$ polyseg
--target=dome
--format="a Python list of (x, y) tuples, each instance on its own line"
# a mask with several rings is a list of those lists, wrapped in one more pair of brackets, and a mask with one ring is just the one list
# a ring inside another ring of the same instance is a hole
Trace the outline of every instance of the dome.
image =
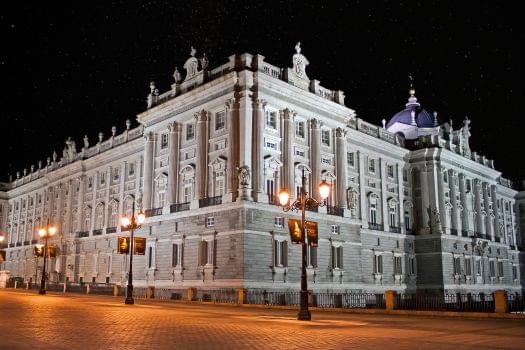
[(414, 95), (415, 91), (411, 89), (411, 96), (409, 97), (408, 102), (405, 109), (397, 113), (390, 119), (386, 125), (387, 130), (388, 129), (397, 123), (408, 125), (414, 125), (413, 120), (412, 114), (414, 113), (414, 117), (415, 125), (419, 128), (432, 128), (438, 126), (437, 120), (437, 116), (434, 116), (422, 107), (417, 101), (417, 99)]

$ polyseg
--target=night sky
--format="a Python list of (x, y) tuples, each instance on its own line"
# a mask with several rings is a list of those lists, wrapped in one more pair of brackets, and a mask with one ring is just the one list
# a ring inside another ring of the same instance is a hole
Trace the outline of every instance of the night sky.
[(267, 62), (282, 67), (290, 66), (296, 41), (301, 41), (304, 55), (309, 59), (308, 76), (319, 80), (327, 88), (345, 90), (347, 106), (356, 110), (359, 117), (378, 125), (403, 108), (407, 98), (409, 72), (415, 77), (416, 94), (423, 107), (430, 111), (438, 111), (440, 120), (453, 119), (457, 128), (467, 114), (472, 121), (472, 149), (495, 160), (496, 167), (512, 180), (525, 179), (523, 147), (525, 117), (520, 107), (524, 100), (522, 46), (525, 41), (519, 3), (488, 1), (419, 1), (415, 2), (343, 1), (332, 2), (318, 1), (278, 2), (260, 1), (252, 4), (248, 1), (181, 1), (132, 3), (123, 1), (45, 2), (35, 4), (19, 1), (0, 11), (3, 48), (0, 52), (2, 125), (0, 174), (3, 178), (50, 156), (55, 149), (60, 156), (68, 135), (74, 138), (79, 148), (86, 133), (95, 144), (99, 130), (108, 136), (113, 125), (121, 132), (128, 118), (136, 125), (135, 116), (145, 109), (149, 82), (154, 79), (162, 93), (173, 83), (172, 75), (175, 66), (181, 67), (189, 55), (191, 45), (208, 55), (212, 68), (224, 63), (230, 54), (247, 52), (264, 54)]

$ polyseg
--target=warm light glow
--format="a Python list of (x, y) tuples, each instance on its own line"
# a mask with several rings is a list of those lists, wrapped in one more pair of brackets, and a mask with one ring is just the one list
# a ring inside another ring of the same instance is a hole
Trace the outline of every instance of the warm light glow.
[(0, 235), (0, 242), (3, 242), (5, 238), (4, 236)]
[(38, 232), (38, 233), (40, 237), (44, 237), (46, 234), (46, 230), (42, 228), (43, 229), (39, 229)]
[(137, 216), (137, 220), (138, 224), (140, 224), (144, 223), (145, 219), (146, 218), (144, 213), (143, 212), (139, 212)]
[(53, 226), (51, 227), (49, 227), (48, 231), (49, 235), (53, 235), (57, 232), (57, 228)]
[(131, 224), (131, 222), (129, 218), (127, 217), (123, 217), (121, 220), (121, 222), (122, 226), (127, 227)]
[(323, 200), (327, 198), (329, 198), (328, 197), (330, 193), (330, 184), (329, 184), (324, 180), (320, 183), (319, 187), (319, 191), (321, 196)]
[(284, 206), (289, 202), (290, 196), (289, 192), (285, 189), (282, 189), (279, 193), (279, 201), (282, 206)]

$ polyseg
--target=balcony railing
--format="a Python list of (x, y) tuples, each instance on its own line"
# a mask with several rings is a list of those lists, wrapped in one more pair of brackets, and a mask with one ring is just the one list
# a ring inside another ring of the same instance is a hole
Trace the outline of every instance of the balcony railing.
[(8, 248), (14, 247), (14, 243), (9, 243), (8, 246)]
[(101, 229), (97, 229), (93, 230), (93, 236), (102, 235), (103, 230)]
[(344, 217), (344, 208), (335, 206), (332, 206), (328, 205), (327, 208), (327, 214), (332, 215)]
[(182, 211), (189, 210), (189, 203), (179, 203), (175, 204), (171, 204), (170, 207), (170, 213), (178, 212)]
[(381, 224), (369, 222), (368, 225), (369, 223), (369, 228), (372, 230), (383, 231), (384, 228), (383, 224)]
[(23, 243), (21, 242), (17, 242), (16, 245), (17, 247), (22, 246)]
[(500, 243), (501, 241), (501, 237), (497, 236), (495, 236), (495, 242), (496, 242)]
[(390, 226), (390, 232), (393, 233), (401, 233), (401, 229), (400, 227)]
[(462, 230), (461, 233), (462, 237), (468, 237), (469, 235), (468, 236), (468, 231), (466, 230)]
[(509, 245), (510, 250), (516, 250), (516, 246), (514, 245)]
[(450, 234), (453, 235), (457, 236), (458, 234), (458, 230), (456, 229), (451, 228), (450, 230)]
[(37, 242), (36, 238), (35, 240), (34, 238), (32, 241), (31, 239), (31, 244), (36, 244)]
[(210, 197), (199, 199), (199, 208), (222, 204), (222, 196), (218, 196), (214, 197)]
[(79, 231), (81, 232), (77, 232), (77, 236), (78, 238), (82, 238), (89, 237), (89, 231)]
[(162, 215), (162, 207), (158, 207), (160, 208), (154, 208), (145, 210), (145, 216), (148, 217), (152, 217)]
[(487, 235), (483, 234), (480, 232), (475, 232), (475, 237), (478, 238), (485, 239), (489, 239), (489, 237)]
[(25, 240), (27, 241), (24, 241), (24, 245), (30, 245), (30, 241), (29, 240)]
[(106, 234), (116, 233), (117, 231), (117, 227), (110, 227), (106, 228)]

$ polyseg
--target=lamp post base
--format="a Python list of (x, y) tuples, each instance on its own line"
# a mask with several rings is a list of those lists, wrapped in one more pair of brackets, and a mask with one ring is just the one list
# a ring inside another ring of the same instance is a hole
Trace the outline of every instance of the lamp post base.
[(306, 320), (310, 321), (311, 319), (311, 314), (309, 310), (300, 310), (298, 314), (297, 320)]
[(126, 298), (125, 300), (125, 304), (132, 305), (134, 304), (134, 300), (131, 296), (130, 298)]
[(38, 293), (38, 294), (43, 295), (47, 294), (46, 293), (46, 291), (41, 289), (40, 289)]

